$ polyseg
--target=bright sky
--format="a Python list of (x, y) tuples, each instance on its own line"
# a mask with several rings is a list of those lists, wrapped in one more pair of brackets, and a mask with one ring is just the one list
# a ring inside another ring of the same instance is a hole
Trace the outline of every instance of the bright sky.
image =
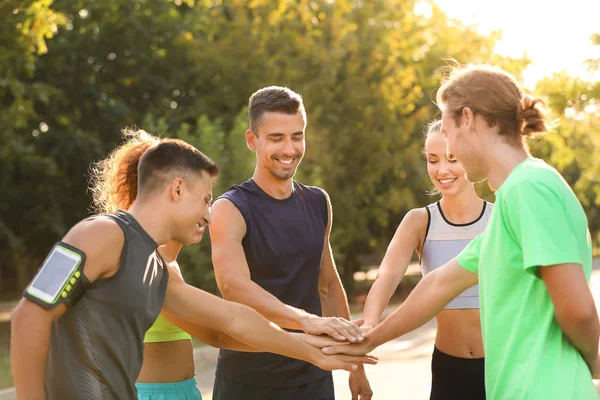
[(537, 80), (558, 71), (565, 70), (571, 74), (589, 78), (582, 63), (587, 59), (600, 57), (600, 48), (595, 48), (589, 39), (592, 33), (596, 32), (600, 33), (600, 0), (571, 0), (563, 1), (541, 0), (434, 0), (449, 17), (458, 19), (466, 24), (477, 24), (481, 34), (500, 29), (503, 33), (503, 38), (497, 45), (495, 50), (500, 54), (520, 58), (525, 52), (533, 62), (525, 72), (525, 86), (532, 88)]

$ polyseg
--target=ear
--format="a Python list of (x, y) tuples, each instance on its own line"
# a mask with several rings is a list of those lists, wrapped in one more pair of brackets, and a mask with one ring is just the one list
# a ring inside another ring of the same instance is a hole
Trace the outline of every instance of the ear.
[(256, 149), (256, 144), (257, 136), (251, 129), (247, 129), (245, 133), (246, 137), (246, 142), (247, 146), (250, 151), (255, 151)]
[(472, 131), (475, 130), (475, 123), (474, 114), (472, 110), (468, 107), (464, 107), (461, 113), (461, 122), (465, 123), (467, 128)]
[(169, 195), (171, 200), (177, 203), (182, 200), (181, 199), (183, 194), (183, 191), (185, 184), (184, 180), (182, 178), (178, 177), (172, 181), (170, 186), (169, 189)]

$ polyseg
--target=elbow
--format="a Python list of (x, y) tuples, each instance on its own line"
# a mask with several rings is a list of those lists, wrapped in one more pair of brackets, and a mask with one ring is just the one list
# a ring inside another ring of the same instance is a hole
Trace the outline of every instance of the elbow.
[(331, 297), (331, 294), (333, 290), (333, 285), (329, 284), (325, 285), (320, 285), (318, 289), (319, 296), (321, 300), (328, 299)]
[(238, 303), (230, 303), (230, 312), (229, 312), (225, 322), (223, 332), (232, 337), (237, 338), (241, 337), (247, 331), (248, 327), (248, 323), (250, 315), (249, 313), (256, 313), (256, 311), (242, 304)]
[(564, 330), (583, 330), (588, 331), (593, 330), (597, 336), (600, 331), (600, 324), (595, 306), (593, 304), (588, 307), (580, 307), (570, 310), (555, 310), (555, 317), (560, 327)]
[(205, 344), (215, 348), (220, 348), (222, 347), (220, 335), (220, 332), (215, 331), (211, 331), (210, 333), (205, 335), (201, 337), (195, 337), (198, 339), (205, 343)]
[(244, 289), (243, 288), (244, 285), (236, 279), (230, 279), (228, 278), (223, 280), (219, 284), (219, 289), (224, 299), (230, 301), (238, 301), (240, 293), (242, 293)]

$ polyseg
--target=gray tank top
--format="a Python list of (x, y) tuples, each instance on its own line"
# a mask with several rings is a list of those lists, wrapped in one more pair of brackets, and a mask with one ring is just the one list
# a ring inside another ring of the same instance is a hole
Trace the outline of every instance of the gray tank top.
[(92, 218), (109, 218), (116, 222), (124, 232), (125, 240), (118, 272), (110, 278), (95, 281), (80, 300), (52, 324), (50, 352), (46, 372), (46, 391), (48, 400), (86, 399), (103, 399), (137, 400), (137, 394), (134, 384), (139, 374), (143, 358), (143, 343), (144, 335), (160, 313), (165, 296), (168, 279), (168, 272), (157, 252), (157, 244), (142, 228), (131, 215), (123, 211)]
[[(439, 202), (426, 206), (429, 220), (421, 256), (421, 271), (423, 276), (453, 259), (466, 247), (469, 242), (485, 230), (493, 207), (492, 203), (484, 202), (480, 216), (475, 221), (465, 224), (453, 224), (445, 218)], [(479, 308), (479, 302), (478, 285), (475, 285), (462, 293), (448, 304), (444, 309), (468, 309)]]

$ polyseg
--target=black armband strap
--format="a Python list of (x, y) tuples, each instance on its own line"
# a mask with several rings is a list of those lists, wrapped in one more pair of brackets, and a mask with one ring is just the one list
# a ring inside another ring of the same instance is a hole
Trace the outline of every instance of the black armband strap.
[(64, 242), (58, 242), (52, 249), (32, 281), (23, 292), (23, 297), (47, 309), (51, 310), (61, 304), (71, 306), (77, 303), (85, 293), (91, 284), (83, 273), (86, 256), (84, 252)]

